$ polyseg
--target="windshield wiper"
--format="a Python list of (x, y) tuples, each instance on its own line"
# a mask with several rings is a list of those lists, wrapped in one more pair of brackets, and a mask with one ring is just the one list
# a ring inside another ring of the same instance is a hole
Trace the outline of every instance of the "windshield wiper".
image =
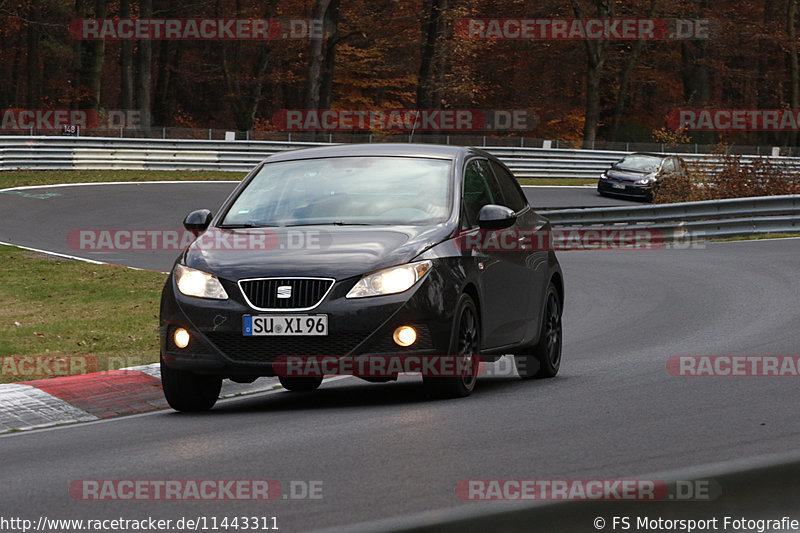
[(256, 227), (256, 225), (252, 223), (243, 223), (239, 224), (224, 224), (217, 226), (221, 229), (235, 229), (248, 228), (252, 228)]
[(289, 224), (282, 227), (297, 227), (310, 226), (323, 225), (346, 226), (366, 226), (377, 225), (379, 224), (367, 223), (355, 222), (333, 221), (328, 222), (305, 223), (299, 224)]

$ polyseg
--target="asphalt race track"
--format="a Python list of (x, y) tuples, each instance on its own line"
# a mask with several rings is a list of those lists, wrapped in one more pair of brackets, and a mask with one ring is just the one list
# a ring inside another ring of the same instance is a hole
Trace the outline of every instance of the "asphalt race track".
[[(171, 250), (128, 251), (124, 250), (102, 251), (81, 248), (79, 240), (67, 241), (71, 230), (182, 230), (182, 219), (192, 210), (206, 208), (215, 211), (233, 189), (237, 182), (141, 183), (47, 187), (0, 191), (0, 211), (3, 215), (3, 222), (0, 228), (0, 242), (30, 247), (88, 259), (148, 269), (169, 270), (178, 252)], [(563, 208), (576, 206), (637, 205), (633, 202), (599, 196), (594, 188), (582, 187), (527, 187), (525, 191), (533, 207)]]
[[(583, 479), (644, 477), (649, 473), (796, 449), (800, 438), (798, 378), (691, 378), (670, 376), (665, 362), (676, 355), (799, 355), (800, 316), (798, 312), (800, 239), (707, 244), (688, 249), (560, 252), (566, 283), (563, 366), (556, 379), (522, 382), (514, 374), (481, 378), (471, 398), (435, 402), (424, 395), (420, 379), (406, 377), (393, 384), (369, 384), (351, 377), (330, 382), (314, 393), (275, 392), (222, 401), (208, 414), (183, 415), (167, 411), (0, 437), (0, 498), (7, 513), (29, 518), (148, 518), (275, 516), (282, 532), (346, 526), (354, 523), (464, 505), (474, 508), (489, 504), (466, 503), (454, 496), (456, 482), (468, 479)], [(230, 185), (207, 185), (187, 191), (132, 185), (113, 190), (85, 187), (52, 189), (63, 196), (41, 199), (0, 195), (4, 218), (0, 240), (45, 249), (62, 250), (64, 228), (131, 227), (178, 227), (186, 211), (198, 207), (215, 207)], [(74, 500), (67, 491), (71, 482), (84, 479), (272, 479), (280, 481), (286, 494), (291, 481), (322, 481), (322, 499), (260, 503), (236, 502), (95, 502)], [(121, 256), (111, 262), (164, 270), (173, 259), (165, 256)]]

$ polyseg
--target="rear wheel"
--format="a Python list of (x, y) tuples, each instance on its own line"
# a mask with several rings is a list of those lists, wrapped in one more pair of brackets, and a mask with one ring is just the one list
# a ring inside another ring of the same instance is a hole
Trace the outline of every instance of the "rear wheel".
[(207, 411), (213, 407), (218, 399), (221, 388), (222, 380), (220, 376), (196, 374), (188, 371), (171, 368), (165, 365), (162, 360), (161, 365), (161, 377), (164, 394), (170, 407), (178, 411), (189, 412)]
[(518, 374), (524, 379), (537, 378), (551, 378), (558, 374), (561, 361), (562, 339), (562, 324), (561, 317), (562, 313), (560, 299), (552, 281), (548, 287), (538, 344), (533, 347), (530, 354), (520, 355), (515, 355), (514, 359)]
[(279, 380), (282, 386), (287, 390), (296, 392), (311, 391), (317, 389), (321, 384), (323, 379), (321, 376), (317, 377), (309, 377), (305, 376), (301, 377), (293, 377), (279, 376)]
[(457, 364), (448, 366), (456, 366), (463, 371), (461, 375), (453, 377), (439, 377), (423, 376), (423, 380), (426, 387), (435, 397), (446, 398), (455, 398), (468, 396), (474, 389), (476, 383), (480, 360), (480, 324), (475, 304), (469, 295), (463, 294), (457, 304), (449, 357), (457, 356)]

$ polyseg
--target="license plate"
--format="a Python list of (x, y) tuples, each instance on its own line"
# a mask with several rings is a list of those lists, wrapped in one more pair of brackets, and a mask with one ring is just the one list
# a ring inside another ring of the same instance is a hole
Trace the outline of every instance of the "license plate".
[(272, 315), (250, 316), (243, 316), (243, 336), (328, 336), (328, 315)]
[(627, 186), (623, 183), (616, 182), (612, 182), (612, 188), (619, 189), (625, 189), (626, 187)]

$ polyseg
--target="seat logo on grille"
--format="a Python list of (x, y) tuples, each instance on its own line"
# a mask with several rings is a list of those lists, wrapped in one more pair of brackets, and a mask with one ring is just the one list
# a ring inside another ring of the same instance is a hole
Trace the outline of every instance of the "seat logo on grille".
[(292, 287), (290, 286), (279, 286), (277, 289), (277, 298), (280, 299), (287, 299), (291, 298), (292, 294)]

